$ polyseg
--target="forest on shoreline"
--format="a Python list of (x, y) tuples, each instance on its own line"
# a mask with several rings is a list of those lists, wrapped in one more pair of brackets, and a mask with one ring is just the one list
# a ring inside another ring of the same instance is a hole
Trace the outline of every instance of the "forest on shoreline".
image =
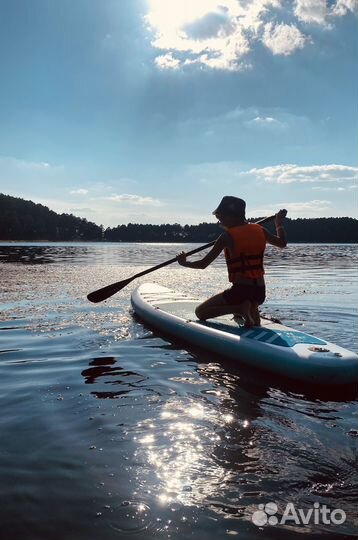
[[(105, 228), (87, 220), (70, 214), (59, 214), (40, 204), (7, 195), (0, 194), (0, 240), (5, 241), (97, 241), (120, 242), (208, 242), (216, 238), (222, 230), (217, 223), (201, 223), (197, 225), (163, 224), (159, 225), (130, 223), (111, 228)], [(292, 243), (358, 243), (358, 219), (346, 217), (331, 218), (302, 218), (294, 219), (286, 218), (285, 225), (288, 240)], [(272, 231), (272, 223), (264, 225)], [(251, 221), (258, 221), (259, 216)]]

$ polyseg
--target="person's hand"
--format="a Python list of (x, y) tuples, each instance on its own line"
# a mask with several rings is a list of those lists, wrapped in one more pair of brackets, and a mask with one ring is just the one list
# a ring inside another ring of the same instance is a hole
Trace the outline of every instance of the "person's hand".
[(186, 254), (185, 252), (181, 252), (177, 257), (177, 260), (180, 265), (185, 266), (186, 262)]
[(275, 218), (275, 222), (276, 228), (282, 226), (283, 221), (286, 216), (287, 212), (286, 210), (281, 210), (276, 214)]

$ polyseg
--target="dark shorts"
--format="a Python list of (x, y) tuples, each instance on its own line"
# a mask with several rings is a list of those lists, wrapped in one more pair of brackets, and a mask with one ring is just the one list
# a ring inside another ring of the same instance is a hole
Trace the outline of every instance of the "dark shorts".
[(247, 300), (255, 302), (261, 305), (265, 300), (265, 286), (246, 285), (238, 284), (234, 284), (231, 288), (224, 291), (223, 294), (225, 301), (230, 305), (238, 305), (242, 303)]

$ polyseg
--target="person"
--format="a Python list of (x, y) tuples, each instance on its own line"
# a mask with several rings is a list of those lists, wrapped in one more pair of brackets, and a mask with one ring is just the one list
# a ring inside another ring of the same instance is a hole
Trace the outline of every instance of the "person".
[(219, 236), (212, 249), (201, 259), (193, 262), (188, 261), (184, 252), (178, 255), (178, 262), (181, 266), (196, 269), (204, 269), (216, 259), (224, 249), (228, 273), (228, 277), (232, 287), (210, 298), (197, 306), (195, 313), (199, 320), (204, 320), (227, 314), (233, 314), (236, 320), (242, 317), (246, 327), (260, 326), (260, 316), (258, 306), (264, 302), (266, 294), (265, 287), (263, 262), (265, 249), (267, 243), (283, 249), (287, 244), (283, 223), (285, 211), (280, 211), (275, 215), (276, 235), (272, 234), (260, 225), (248, 223), (245, 216), (246, 204), (244, 200), (233, 196), (225, 196), (213, 213), (225, 231)]

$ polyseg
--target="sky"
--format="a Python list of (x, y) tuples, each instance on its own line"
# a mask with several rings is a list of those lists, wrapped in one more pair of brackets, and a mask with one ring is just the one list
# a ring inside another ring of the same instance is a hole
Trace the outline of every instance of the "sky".
[(192, 224), (216, 221), (212, 213), (224, 195), (234, 195), (246, 199), (248, 217), (263, 217), (286, 207), (290, 218), (344, 216), (357, 217), (357, 104), (358, 0), (43, 0), (0, 0), (0, 189), (2, 193), (39, 202), (58, 212), (67, 212), (107, 226), (129, 223), (169, 223)]

